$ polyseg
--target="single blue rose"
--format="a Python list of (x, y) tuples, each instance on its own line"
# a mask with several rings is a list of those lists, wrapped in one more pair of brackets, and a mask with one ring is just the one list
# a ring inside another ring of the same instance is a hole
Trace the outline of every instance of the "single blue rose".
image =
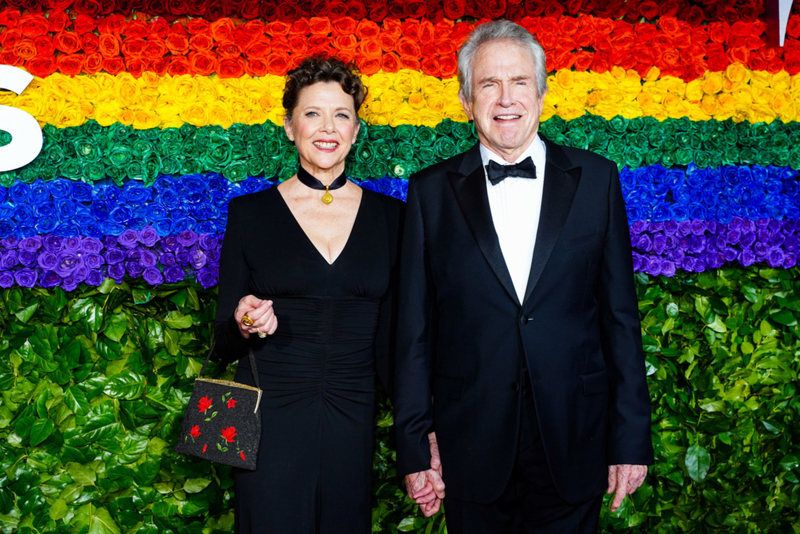
[(15, 204), (25, 204), (30, 202), (30, 189), (27, 184), (20, 182), (15, 182), (9, 190), (9, 197), (11, 201)]
[(196, 226), (196, 231), (199, 233), (208, 234), (217, 232), (217, 227), (215, 222), (209, 220), (205, 220), (199, 222)]
[(37, 205), (46, 202), (50, 202), (50, 193), (48, 188), (45, 182), (38, 178), (34, 183), (30, 185), (30, 200), (32, 204)]
[(127, 201), (131, 203), (138, 204), (149, 202), (152, 196), (152, 192), (150, 188), (146, 187), (135, 181), (129, 180), (125, 185), (122, 192), (122, 197)]
[(113, 185), (104, 185), (102, 190), (100, 190), (99, 197), (106, 201), (112, 206), (116, 205), (120, 203), (122, 198), (122, 192), (117, 186)]
[(57, 261), (54, 269), (57, 274), (63, 278), (69, 276), (81, 263), (79, 256), (72, 251), (62, 251), (57, 254)]
[(55, 199), (62, 199), (70, 197), (72, 193), (72, 182), (66, 179), (58, 178), (47, 183), (47, 187), (50, 195)]
[(758, 182), (764, 182), (769, 179), (769, 174), (767, 168), (759, 165), (754, 165), (752, 168), (753, 179)]
[(29, 204), (19, 204), (15, 206), (14, 213), (14, 219), (21, 223), (26, 223), (31, 222), (35, 220), (35, 216), (34, 207)]
[(56, 204), (60, 220), (66, 220), (72, 218), (76, 215), (77, 211), (77, 204), (70, 200), (59, 200)]
[(87, 202), (91, 200), (92, 196), (92, 187), (86, 183), (80, 182), (74, 182), (72, 186), (72, 197), (75, 201), (82, 202)]
[(172, 225), (172, 221), (168, 219), (163, 219), (154, 222), (154, 227), (159, 236), (164, 237), (171, 233)]
[(134, 216), (128, 220), (128, 226), (132, 229), (139, 231), (143, 230), (148, 223), (147, 218)]
[(106, 220), (109, 216), (111, 211), (111, 207), (109, 203), (105, 201), (101, 200), (95, 200), (91, 205), (90, 211), (92, 216), (96, 217), (98, 220), (102, 221)]
[(128, 206), (123, 205), (119, 205), (113, 209), (110, 213), (110, 219), (118, 223), (123, 224), (127, 224), (132, 217), (133, 216), (132, 211)]
[(181, 201), (179, 196), (174, 191), (170, 190), (163, 191), (158, 197), (156, 201), (160, 204), (165, 208), (170, 211), (179, 208), (181, 205)]
[(206, 191), (206, 183), (203, 176), (199, 174), (192, 175), (187, 175), (182, 178), (181, 182), (182, 190), (189, 194), (200, 193)]
[(230, 182), (220, 175), (216, 173), (210, 173), (206, 175), (206, 181), (208, 190), (217, 192), (222, 191), (226, 191)]
[(7, 204), (0, 204), (0, 219), (10, 219), (14, 217), (15, 212), (15, 208), (13, 205), (5, 203)]
[(174, 219), (172, 225), (172, 231), (175, 232), (180, 233), (193, 230), (196, 224), (195, 220), (187, 217), (179, 217), (181, 218)]
[(80, 226), (74, 221), (61, 221), (53, 231), (54, 234), (64, 237), (68, 237), (78, 235), (81, 233)]
[(111, 236), (118, 236), (122, 234), (125, 229), (125, 226), (119, 223), (112, 221), (108, 220), (103, 222), (102, 227), (103, 225), (104, 234)]

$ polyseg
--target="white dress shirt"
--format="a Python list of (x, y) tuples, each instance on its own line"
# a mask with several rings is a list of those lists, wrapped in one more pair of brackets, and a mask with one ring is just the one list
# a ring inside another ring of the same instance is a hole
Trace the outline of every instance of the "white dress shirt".
[[(509, 177), (496, 185), (492, 185), (487, 176), (486, 183), (489, 204), (496, 233), (498, 237), (502, 253), (520, 303), (524, 301), (538, 229), (544, 184), (545, 156), (545, 144), (537, 134), (528, 148), (514, 163), (518, 163), (526, 158), (531, 157), (536, 168), (537, 179)], [(484, 169), (491, 159), (504, 166), (510, 164), (481, 144), (480, 151)]]

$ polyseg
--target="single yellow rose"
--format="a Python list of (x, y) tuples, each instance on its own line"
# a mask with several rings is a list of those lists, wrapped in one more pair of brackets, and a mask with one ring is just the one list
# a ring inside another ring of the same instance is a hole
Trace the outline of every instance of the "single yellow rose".
[(685, 95), (688, 100), (692, 102), (699, 102), (702, 98), (704, 93), (703, 88), (703, 80), (698, 78), (686, 84), (686, 88)]
[(770, 86), (774, 89), (778, 91), (791, 91), (792, 79), (788, 72), (784, 71), (780, 71), (772, 75), (772, 78), (770, 82)]
[(117, 121), (123, 124), (128, 126), (132, 125), (135, 120), (135, 112), (131, 109), (123, 109), (117, 116)]
[(181, 111), (180, 116), (185, 122), (198, 127), (205, 126), (208, 124), (208, 106), (198, 103), (192, 103)]
[(401, 94), (408, 94), (419, 91), (421, 88), (420, 78), (421, 74), (416, 71), (408, 69), (402, 69), (395, 73), (392, 82), (392, 87)]
[(229, 109), (223, 102), (217, 102), (210, 105), (208, 116), (209, 124), (219, 125), (226, 129), (230, 127), (234, 122)]
[(134, 112), (133, 129), (152, 129), (161, 126), (161, 119), (158, 114), (148, 110), (139, 109)]
[(725, 69), (725, 77), (729, 80), (734, 83), (746, 83), (749, 79), (750, 75), (750, 71), (743, 65), (739, 63), (732, 63)]
[(409, 105), (417, 110), (426, 106), (426, 102), (424, 97), (421, 92), (417, 93), (414, 93), (409, 96), (408, 101)]

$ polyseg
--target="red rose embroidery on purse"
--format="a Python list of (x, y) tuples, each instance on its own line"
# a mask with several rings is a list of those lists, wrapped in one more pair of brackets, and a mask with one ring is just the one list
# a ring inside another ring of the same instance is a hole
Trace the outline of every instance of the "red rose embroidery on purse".
[(190, 434), (193, 438), (199, 437), (201, 434), (201, 433), (199, 429), (199, 425), (196, 425), (192, 427)]
[(207, 449), (207, 444), (204, 444), (202, 451), (202, 453), (205, 453)]
[(199, 402), (198, 407), (200, 413), (204, 413), (207, 410), (212, 407), (212, 401), (206, 396), (201, 398)]
[(236, 401), (236, 400), (232, 398), (230, 399), (229, 399), (227, 403), (227, 407), (230, 409), (235, 407)]
[(226, 439), (228, 443), (235, 442), (234, 438), (236, 435), (236, 431), (235, 427), (225, 427), (227, 428), (223, 429), (221, 433), (222, 437)]
[(242, 460), (244, 461), (246, 460), (245, 455), (244, 453), (240, 451), (240, 453), (239, 453)]

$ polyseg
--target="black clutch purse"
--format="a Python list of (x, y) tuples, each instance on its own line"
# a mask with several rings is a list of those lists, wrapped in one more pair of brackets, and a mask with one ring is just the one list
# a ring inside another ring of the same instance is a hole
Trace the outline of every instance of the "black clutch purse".
[(202, 378), (214, 348), (215, 341), (206, 358), (199, 377), (195, 381), (194, 389), (185, 412), (179, 439), (174, 450), (179, 453), (205, 459), (214, 462), (255, 471), (261, 431), (261, 416), (259, 406), (262, 395), (255, 358), (252, 349), (248, 349), (251, 369), (255, 387), (231, 381)]

